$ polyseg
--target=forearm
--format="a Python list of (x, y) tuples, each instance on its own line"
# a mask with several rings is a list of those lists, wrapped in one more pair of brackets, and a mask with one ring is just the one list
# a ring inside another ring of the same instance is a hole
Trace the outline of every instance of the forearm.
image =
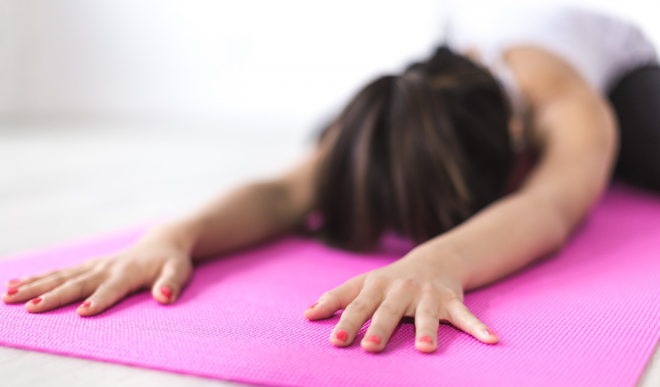
[(606, 189), (615, 157), (616, 143), (616, 133), (613, 114), (604, 100), (589, 90), (569, 88), (569, 92), (559, 93), (557, 97), (537, 108), (535, 127), (545, 128), (542, 157), (521, 188), (517, 191), (493, 203), (457, 227), (429, 241), (429, 246), (458, 255), (459, 266), (464, 265), (464, 290), (480, 287), (511, 273), (537, 259), (560, 248), (571, 233)]
[(254, 244), (284, 233), (292, 228), (300, 220), (293, 216), (285, 188), (276, 182), (255, 182), (233, 189), (195, 212), (185, 217), (158, 227), (150, 231), (144, 238), (164, 238), (188, 252), (194, 260), (197, 260)]
[(457, 259), (465, 291), (482, 286), (505, 276), (528, 264), (536, 259), (561, 247), (570, 232), (570, 227), (551, 202), (542, 196), (524, 192), (509, 195), (492, 204), (457, 227), (419, 246), (430, 256), (451, 256)]

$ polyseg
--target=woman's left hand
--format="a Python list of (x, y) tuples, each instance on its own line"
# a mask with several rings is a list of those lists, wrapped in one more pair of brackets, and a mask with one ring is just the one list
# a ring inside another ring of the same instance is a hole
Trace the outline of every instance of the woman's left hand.
[(323, 294), (315, 304), (305, 310), (305, 317), (311, 320), (323, 319), (331, 316), (339, 309), (344, 309), (338, 322), (331, 334), (330, 341), (337, 346), (348, 346), (353, 342), (357, 333), (368, 320), (373, 319), (361, 342), (362, 348), (370, 352), (382, 351), (403, 316), (414, 317), (416, 332), (415, 346), (421, 352), (434, 352), (437, 347), (437, 333), (440, 321), (449, 322), (463, 331), (488, 344), (498, 343), (498, 337), (470, 312), (463, 302), (462, 274), (465, 270), (458, 258), (448, 253), (441, 253), (437, 250), (421, 245), (391, 264), (352, 278), (341, 285)]

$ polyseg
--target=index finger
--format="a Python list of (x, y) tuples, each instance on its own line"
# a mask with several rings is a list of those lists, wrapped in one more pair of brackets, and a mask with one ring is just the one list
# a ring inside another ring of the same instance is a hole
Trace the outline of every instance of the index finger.
[(317, 302), (306, 309), (304, 313), (308, 319), (313, 320), (332, 316), (338, 309), (343, 309), (355, 299), (362, 289), (365, 275), (359, 275), (361, 276), (354, 277), (345, 282), (341, 285), (331, 290), (326, 292), (319, 298)]

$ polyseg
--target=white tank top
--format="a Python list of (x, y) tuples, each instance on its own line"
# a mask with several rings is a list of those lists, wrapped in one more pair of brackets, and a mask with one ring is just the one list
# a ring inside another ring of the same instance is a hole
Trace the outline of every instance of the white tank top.
[(481, 61), (500, 81), (509, 95), (516, 115), (523, 116), (526, 109), (513, 76), (503, 59), (503, 52), (515, 45), (534, 45), (552, 52), (566, 61), (595, 89), (605, 95), (623, 75), (636, 68), (658, 62), (656, 50), (650, 40), (632, 23), (590, 10), (564, 5), (519, 6), (503, 5), (493, 1), (491, 5), (481, 5), (477, 8), (455, 10), (449, 20), (446, 38), (449, 46), (460, 52), (477, 49)]

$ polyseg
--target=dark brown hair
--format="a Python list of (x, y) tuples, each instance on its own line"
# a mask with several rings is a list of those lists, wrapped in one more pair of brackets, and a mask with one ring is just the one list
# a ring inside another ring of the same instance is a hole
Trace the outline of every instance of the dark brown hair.
[(450, 229), (501, 196), (513, 163), (508, 127), (511, 113), (507, 98), (500, 85), (488, 70), (442, 46), (428, 60), (410, 65), (402, 74), (381, 76), (359, 91), (338, 116), (318, 134), (318, 143), (325, 151), (315, 183), (315, 204), (323, 222), (315, 233), (328, 245), (358, 252), (368, 251), (375, 247), (383, 232), (390, 229), (408, 237), (416, 243), (421, 243)]

